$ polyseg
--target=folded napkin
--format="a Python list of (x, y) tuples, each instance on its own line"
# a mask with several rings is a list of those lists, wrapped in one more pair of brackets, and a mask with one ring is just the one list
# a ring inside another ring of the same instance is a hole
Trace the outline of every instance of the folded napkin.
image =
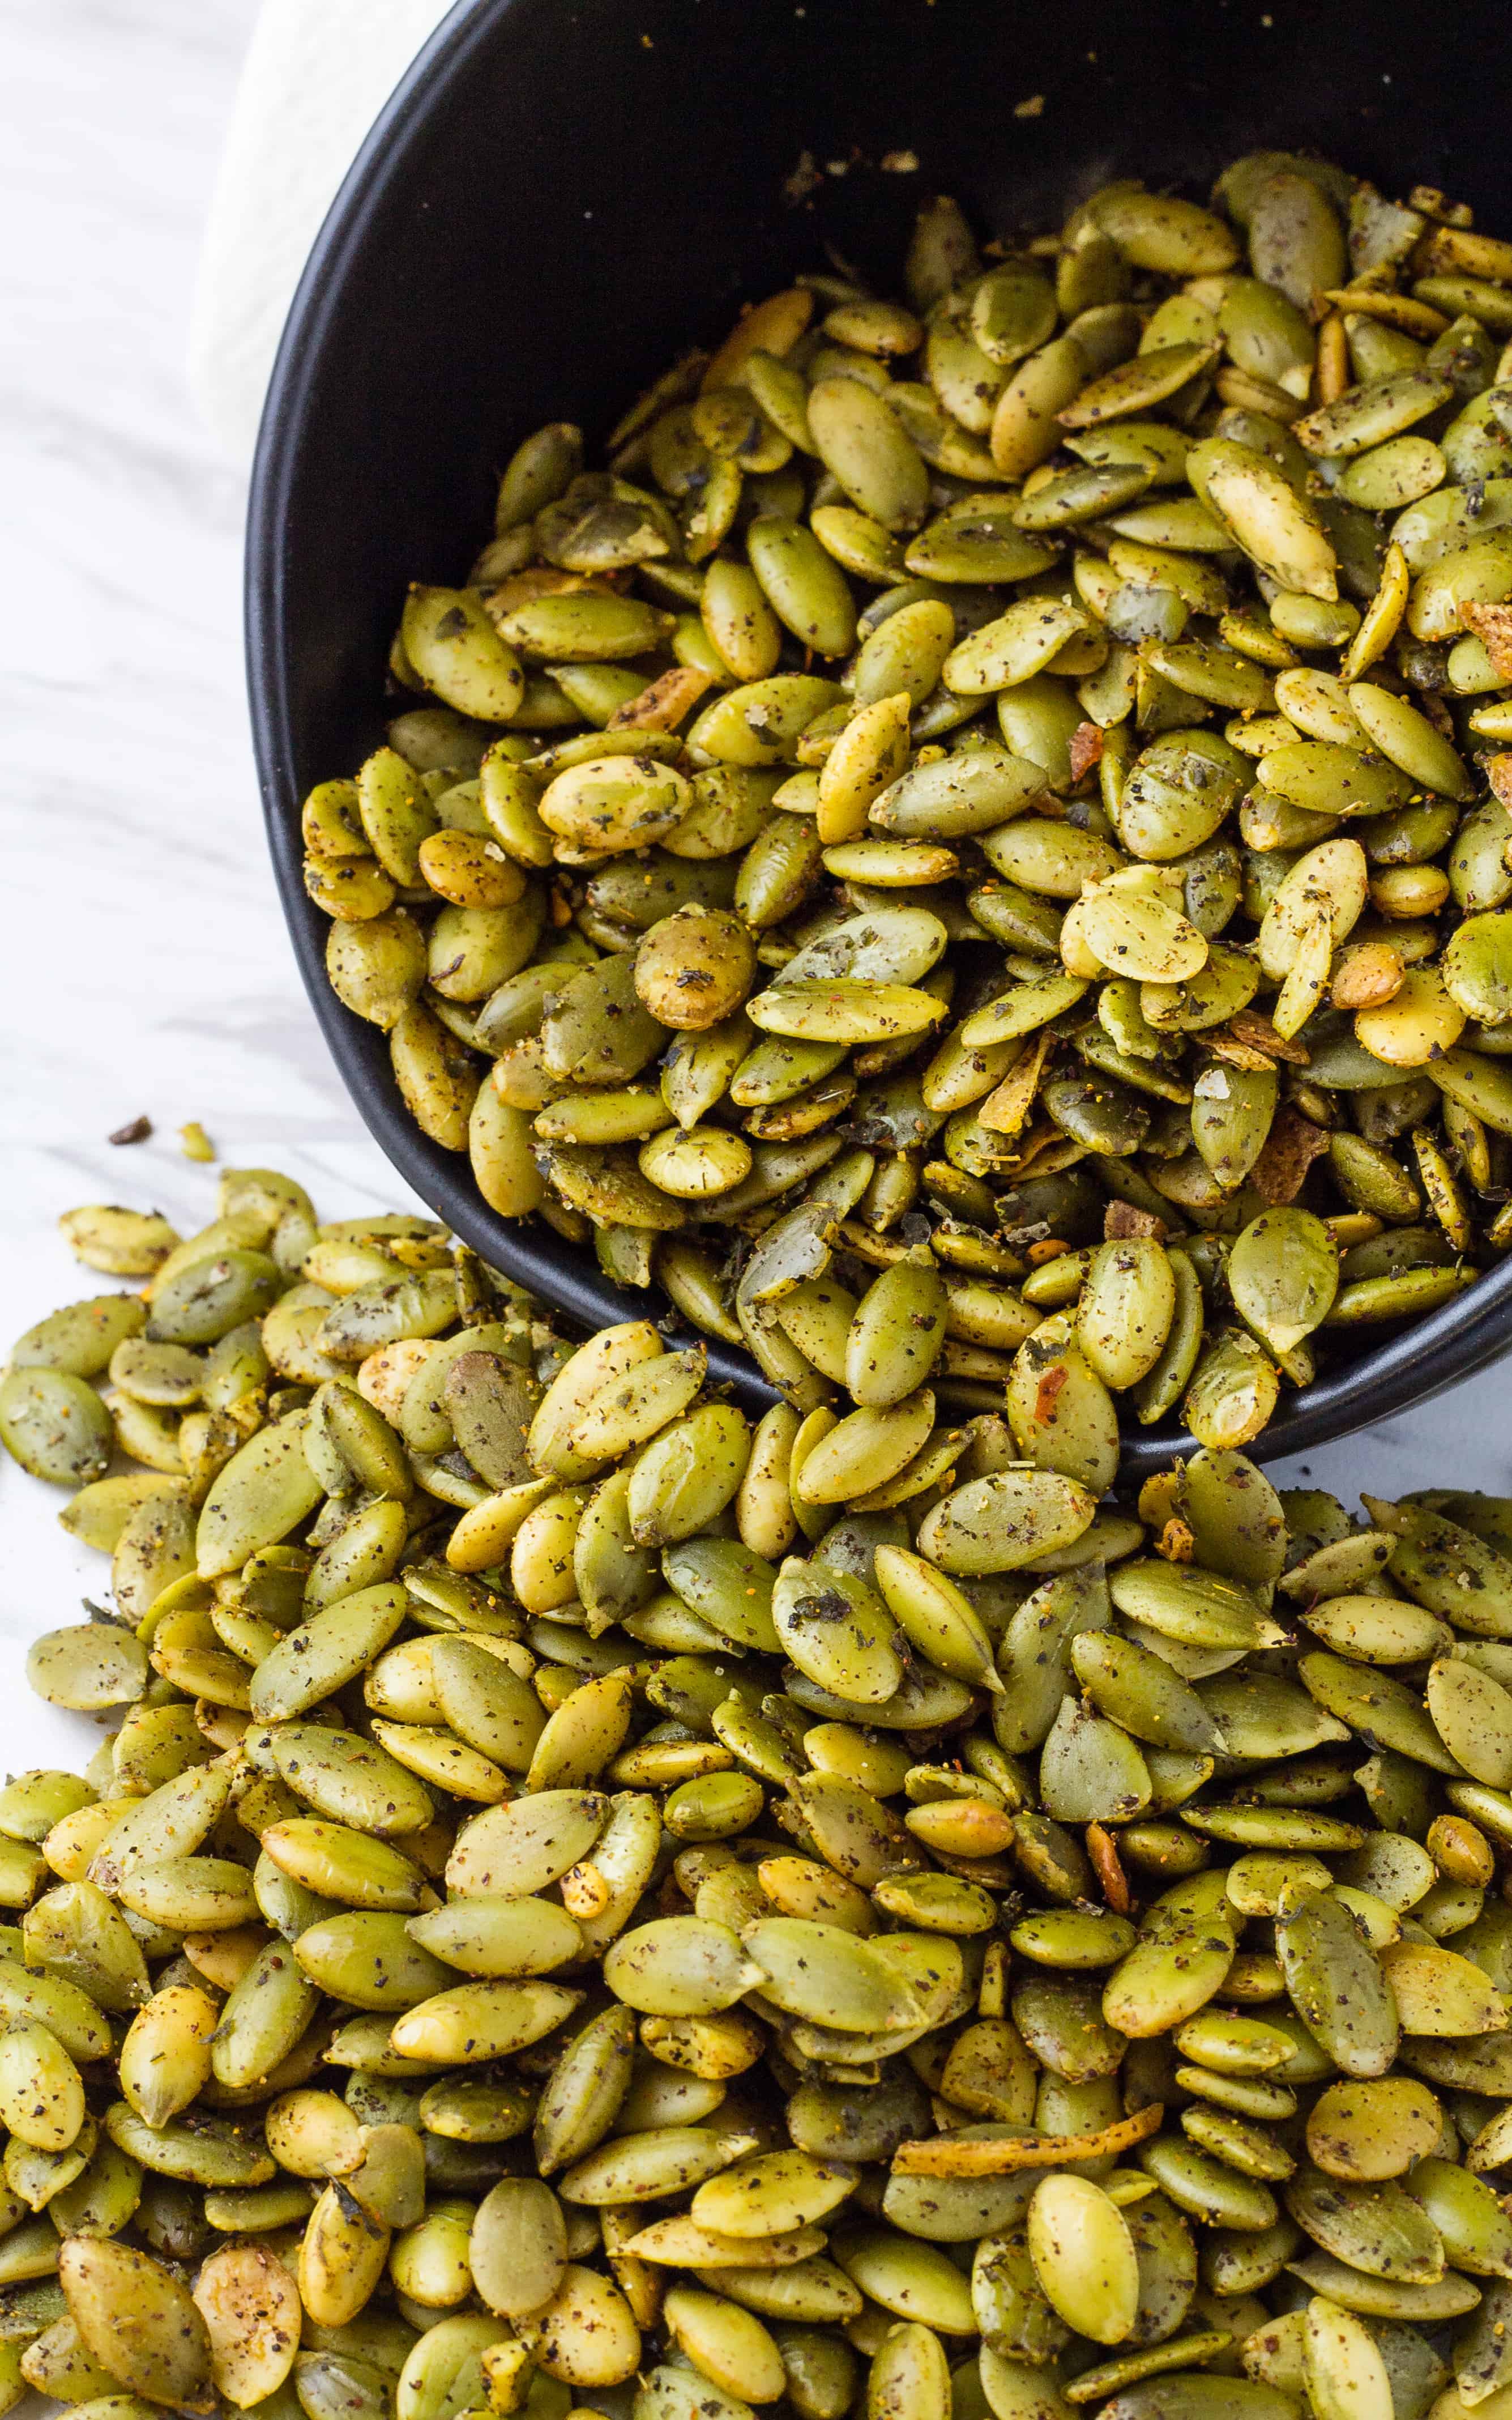
[(266, 0), (248, 49), (205, 232), (190, 331), (190, 380), (197, 409), (228, 453), (244, 463), (251, 459), (266, 388), (285, 319), (312, 242), (366, 132), (412, 58), (449, 10), (450, 0)]

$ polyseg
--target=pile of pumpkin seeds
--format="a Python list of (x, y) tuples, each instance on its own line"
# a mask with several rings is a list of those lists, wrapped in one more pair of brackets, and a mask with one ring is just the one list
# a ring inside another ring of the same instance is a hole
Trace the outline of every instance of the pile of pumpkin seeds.
[(921, 1247), (964, 1292), (953, 1320), (955, 1408), (997, 1408), (1015, 1350), (1060, 1354), (1099, 1243), (1141, 1239), (1139, 1340), (1077, 1383), (1126, 1392), (1139, 1422), (1180, 1417), (1203, 1444), (1242, 1445), (1327, 1352), (1446, 1304), (1512, 1239), (1512, 248), (1434, 189), (1397, 203), (1327, 162), (1267, 151), (1233, 163), (1204, 207), (1120, 179), (1089, 195), (1055, 233), (979, 242), (953, 200), (925, 202), (892, 300), (841, 263), (750, 307), (713, 354), (687, 353), (621, 419), (597, 473), (567, 423), (528, 437), (501, 475), (494, 535), (460, 587), (412, 587), (389, 664), (406, 707), (354, 778), (322, 782), (303, 809), (309, 894), (332, 918), (328, 972), (345, 1005), (390, 1032), (396, 1086), (426, 1137), (470, 1157), (481, 1198), (504, 1215), (541, 1214), (623, 1284), (658, 1286), (787, 1389), (834, 1375), (792, 1290), (830, 1276), (843, 1304), (875, 1270)]
[(1002, 1417), (976, 1415), (923, 1489), (858, 1510), (877, 1414), (745, 1417), (702, 1391), (702, 1351), (672, 1352), (640, 1321), (572, 1344), (504, 1280), (416, 1217), (317, 1223), (301, 1187), (270, 1171), (227, 1171), (216, 1221), (184, 1241), (159, 1217), (94, 1205), (62, 1222), (87, 1266), (135, 1283), (60, 1309), (17, 1342), (0, 1387), (0, 1436), (34, 1476), (71, 1488), (64, 1526), (112, 1555), (112, 1603), (35, 1641), (28, 1671), (44, 1699), (115, 1725), (85, 1772), (29, 1772), (0, 1797), (0, 2409), (33, 2386), (100, 2420), (245, 2410), (271, 2420), (1464, 2420), (1512, 2397), (1512, 1500), (1427, 1490), (1351, 1518), (1325, 1493), (1276, 1491), (1242, 1453), (1201, 1449), (1122, 1505), (1016, 1456)]

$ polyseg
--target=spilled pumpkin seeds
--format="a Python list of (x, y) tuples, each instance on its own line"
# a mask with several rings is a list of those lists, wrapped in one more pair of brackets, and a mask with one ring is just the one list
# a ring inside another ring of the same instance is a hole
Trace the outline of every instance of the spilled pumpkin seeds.
[[(270, 1170), (224, 1171), (217, 1217), (195, 1236), (118, 1208), (82, 1208), (62, 1223), (85, 1265), (129, 1283), (55, 1311), (15, 1343), (0, 1400), (16, 1459), (69, 1493), (64, 1526), (111, 1559), (109, 1602), (32, 1645), (33, 1687), (113, 1727), (82, 1774), (33, 1770), (0, 1792), (0, 2410), (34, 2388), (105, 2420), (237, 2410), (281, 2419), (747, 2420), (779, 2405), (802, 2420), (1455, 2420), (1512, 2392), (1512, 1499), (1426, 1488), (1351, 1516), (1321, 1491), (1277, 1492), (1242, 1453), (1202, 1448), (1126, 1499), (1025, 1456), (1000, 1411), (943, 1430), (878, 1384), (875, 1309), (811, 1306), (845, 1409), (774, 1407), (753, 1430), (646, 1321), (574, 1342), (513, 1283), (418, 1216), (318, 1222), (303, 1188)], [(910, 1262), (892, 1274), (919, 1316), (940, 1276)]]
[[(461, 588), (412, 587), (388, 662), (400, 710), (356, 775), (323, 781), (303, 807), (309, 894), (330, 917), (329, 978), (346, 1007), (389, 1033), (396, 1088), (425, 1137), (469, 1158), (481, 1200), (505, 1217), (539, 1216), (623, 1285), (661, 1289), (698, 1328), (739, 1347), (802, 1413), (825, 1402), (848, 1298), (903, 1262), (935, 1270), (949, 1306), (930, 1363), (953, 1416), (1010, 1406), (1018, 1444), (1097, 1485), (1120, 1416), (1238, 1448), (1330, 1357), (1453, 1301), (1512, 1240), (1512, 249), (1427, 187), (1398, 203), (1333, 164), (1273, 150), (1235, 161), (1205, 207), (1119, 179), (1077, 204), (1059, 230), (984, 246), (951, 199), (925, 203), (892, 297), (826, 271), (753, 304), (712, 353), (687, 351), (619, 421), (598, 471), (566, 422), (527, 437), (501, 475), (494, 530)], [(62, 1395), (25, 1417), (66, 1422)]]

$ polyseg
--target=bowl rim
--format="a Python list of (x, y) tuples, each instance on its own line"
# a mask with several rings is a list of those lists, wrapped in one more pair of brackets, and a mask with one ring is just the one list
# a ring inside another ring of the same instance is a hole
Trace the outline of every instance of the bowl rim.
[[(285, 531), (306, 425), (316, 408), (321, 365), (347, 277), (378, 213), (406, 177), (438, 111), (501, 23), (531, 0), (456, 0), (385, 101), (339, 188), (314, 240), (286, 318), (264, 401), (250, 481), (245, 528), (244, 656), (255, 760), (277, 890), (305, 991), (349, 1098), (397, 1173), (481, 1257), (590, 1330), (648, 1317), (677, 1342), (705, 1346), (710, 1377), (756, 1416), (782, 1399), (745, 1352), (700, 1332), (659, 1293), (651, 1300), (607, 1279), (589, 1254), (565, 1243), (540, 1220), (510, 1220), (489, 1209), (476, 1190), (466, 1156), (448, 1153), (415, 1127), (387, 1076), (375, 1078), (359, 1044), (370, 1030), (338, 1001), (324, 970), (327, 921), (304, 893), (292, 696), (283, 636), (290, 572)], [(1462, 1294), (1283, 1401), (1272, 1421), (1244, 1450), (1257, 1462), (1273, 1462), (1344, 1437), (1426, 1401), (1489, 1365), (1512, 1343), (1512, 1253)], [(1147, 1431), (1122, 1431), (1120, 1476), (1136, 1480), (1196, 1450), (1196, 1440), (1167, 1419)]]

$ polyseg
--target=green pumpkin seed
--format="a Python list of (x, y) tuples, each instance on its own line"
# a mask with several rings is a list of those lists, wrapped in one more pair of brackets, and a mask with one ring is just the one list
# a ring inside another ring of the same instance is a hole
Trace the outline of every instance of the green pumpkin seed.
[(1221, 1876), (1201, 1875), (1175, 1886), (1155, 1902), (1141, 1926), (1139, 1941), (1114, 1971), (1103, 1997), (1107, 2022), (1136, 2037), (1161, 2032), (1193, 2015), (1218, 1992), (1231, 1962), (1237, 1940)]
[(948, 1496), (927, 1515), (918, 1534), (918, 1550), (947, 1572), (967, 1577), (1015, 1570), (1080, 1539), (1090, 1524), (1096, 1502), (1085, 1486), (1057, 1473), (1024, 1470), (997, 1473), (969, 1482)]
[(1135, 2248), (1123, 2216), (1098, 2185), (1079, 2177), (1048, 2178), (1037, 2187), (1028, 2208), (1027, 2242), (1035, 2274), (1047, 2298), (1067, 2323), (1095, 2342), (1116, 2345), (1129, 2334), (1137, 2311), (1139, 2286)]
[(153, 2403), (208, 2412), (214, 2408), (210, 2346), (203, 2319), (186, 2287), (167, 2269), (143, 2253), (107, 2239), (76, 2236), (62, 2247), (58, 2275), (83, 2346), (96, 2364), (129, 2391)]
[(34, 1476), (60, 1485), (78, 1487), (102, 1478), (111, 1451), (111, 1423), (104, 1406), (85, 1379), (62, 1367), (32, 1364), (13, 1369), (0, 1381), (0, 1439), (15, 1459)]
[(1286, 2188), (1289, 2214), (1324, 2251), (1370, 2275), (1412, 2284), (1434, 2284), (1443, 2273), (1443, 2247), (1430, 2220), (1396, 2183), (1347, 2184), (1304, 2171)]
[(822, 460), (856, 507), (890, 531), (914, 529), (922, 521), (928, 504), (928, 478), (921, 458), (885, 403), (869, 389), (851, 379), (823, 379), (809, 391), (808, 424), (812, 442)]
[(1298, 2011), (1338, 2067), (1352, 2077), (1382, 2075), (1395, 2058), (1399, 2034), (1395, 2002), (1375, 1958), (1360, 1940), (1349, 1914), (1325, 1893), (1313, 1891), (1277, 1919), (1277, 1950), (1290, 1994)]
[(1193, 448), (1187, 461), (1188, 474), (1199, 497), (1231, 532), (1237, 544), (1284, 588), (1332, 602), (1337, 594), (1336, 555), (1323, 526), (1288, 481), (1264, 457), (1224, 438), (1211, 438)]

